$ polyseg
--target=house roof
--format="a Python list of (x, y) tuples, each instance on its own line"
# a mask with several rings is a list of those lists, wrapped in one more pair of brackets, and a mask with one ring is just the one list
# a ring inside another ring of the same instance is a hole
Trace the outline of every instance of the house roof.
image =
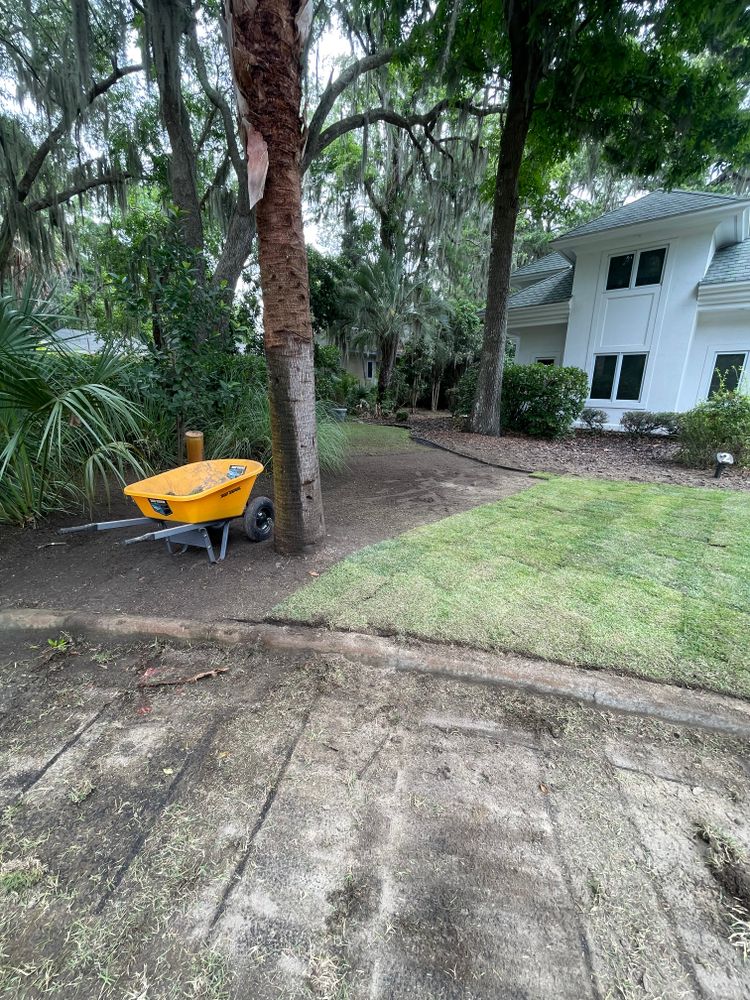
[(509, 308), (516, 308), (545, 305), (565, 301), (571, 298), (574, 270), (571, 266), (567, 271), (549, 276), (511, 295), (508, 302)]
[(511, 282), (516, 278), (543, 278), (551, 274), (566, 270), (572, 266), (568, 260), (560, 253), (553, 251), (553, 252), (529, 263), (515, 270), (511, 276)]
[(731, 245), (716, 252), (701, 284), (720, 284), (750, 281), (750, 238), (745, 241)]
[(643, 223), (724, 205), (728, 206), (748, 201), (747, 199), (713, 193), (678, 190), (668, 191), (657, 190), (637, 200), (621, 207), (565, 233), (557, 239), (562, 240), (595, 234), (638, 223)]

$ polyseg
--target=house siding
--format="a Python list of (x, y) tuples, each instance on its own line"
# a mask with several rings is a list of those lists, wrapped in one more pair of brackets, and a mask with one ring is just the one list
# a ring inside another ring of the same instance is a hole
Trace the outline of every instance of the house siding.
[[(610, 427), (619, 427), (623, 411), (634, 409), (685, 411), (706, 397), (716, 352), (750, 351), (750, 248), (732, 246), (748, 238), (750, 215), (747, 200), (723, 198), (715, 202), (700, 195), (695, 203), (699, 210), (659, 219), (639, 218), (638, 223), (608, 230), (603, 223), (578, 234), (566, 234), (557, 243), (574, 263), (568, 301), (544, 305), (551, 279), (532, 285), (511, 300), (509, 330), (518, 340), (518, 359), (532, 362), (544, 349), (552, 352), (552, 342), (544, 343), (554, 326), (554, 343), (564, 342), (562, 364), (580, 367), (591, 377), (596, 354), (648, 354), (640, 397), (638, 401), (588, 400), (589, 405), (606, 411)], [(610, 256), (667, 247), (660, 284), (607, 291), (606, 284)], [(660, 206), (690, 204), (691, 196), (680, 192), (676, 201), (664, 194), (625, 214), (630, 218)], [(568, 310), (567, 327), (563, 319), (566, 305)], [(557, 311), (544, 316), (542, 310)]]
[(698, 402), (706, 398), (714, 368), (716, 353), (750, 352), (750, 307), (735, 309), (699, 312), (694, 336), (692, 341), (680, 394), (676, 408), (683, 411), (692, 408)]
[(538, 359), (551, 357), (555, 359), (556, 364), (562, 364), (565, 346), (566, 332), (566, 323), (546, 324), (527, 327), (520, 331), (514, 331), (511, 320), (510, 331), (510, 336), (517, 344), (515, 361), (520, 364), (527, 364), (532, 363)]

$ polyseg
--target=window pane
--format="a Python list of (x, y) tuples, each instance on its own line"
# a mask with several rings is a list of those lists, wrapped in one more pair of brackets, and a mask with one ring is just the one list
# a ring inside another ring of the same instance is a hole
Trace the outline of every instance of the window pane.
[(640, 396), (647, 355), (642, 354), (623, 355), (617, 394), (617, 400), (638, 400)]
[(617, 360), (617, 355), (597, 355), (595, 359), (590, 398), (595, 399), (611, 399)]
[(732, 354), (718, 354), (709, 390), (709, 399), (723, 386), (726, 391), (734, 391), (738, 387), (746, 359), (746, 353), (736, 353)]
[(641, 252), (638, 263), (636, 279), (636, 286), (659, 284), (661, 281), (666, 249), (661, 247), (661, 249), (651, 250)]
[(609, 268), (606, 289), (608, 290), (625, 288), (629, 287), (634, 258), (634, 254), (629, 254), (612, 257), (609, 263)]
[(537, 358), (535, 363), (550, 366), (554, 366), (555, 362), (553, 358)]

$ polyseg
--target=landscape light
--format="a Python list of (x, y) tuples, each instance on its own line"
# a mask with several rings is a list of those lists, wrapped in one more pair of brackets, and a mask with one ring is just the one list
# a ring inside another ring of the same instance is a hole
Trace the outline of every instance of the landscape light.
[(725, 468), (734, 464), (734, 459), (732, 454), (727, 452), (716, 452), (716, 468), (714, 476), (715, 478), (719, 478), (723, 472)]

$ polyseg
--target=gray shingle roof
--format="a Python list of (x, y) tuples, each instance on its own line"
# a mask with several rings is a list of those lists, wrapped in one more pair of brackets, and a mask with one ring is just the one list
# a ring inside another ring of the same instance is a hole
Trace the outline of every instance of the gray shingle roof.
[(647, 222), (717, 206), (737, 204), (748, 200), (731, 196), (712, 193), (677, 190), (669, 192), (658, 190), (565, 233), (559, 239), (566, 240), (570, 238), (598, 233), (628, 225)]
[(740, 243), (732, 245), (717, 251), (703, 279), (701, 284), (717, 284), (750, 281), (750, 238)]
[(535, 283), (526, 288), (515, 293), (509, 298), (509, 308), (515, 308), (544, 305), (565, 301), (571, 298), (574, 271), (572, 267), (565, 272), (558, 274), (554, 274)]
[(551, 274), (566, 270), (572, 266), (570, 262), (561, 254), (554, 251), (515, 270), (511, 277), (511, 283), (515, 277), (525, 278), (538, 276), (540, 278), (545, 277)]

